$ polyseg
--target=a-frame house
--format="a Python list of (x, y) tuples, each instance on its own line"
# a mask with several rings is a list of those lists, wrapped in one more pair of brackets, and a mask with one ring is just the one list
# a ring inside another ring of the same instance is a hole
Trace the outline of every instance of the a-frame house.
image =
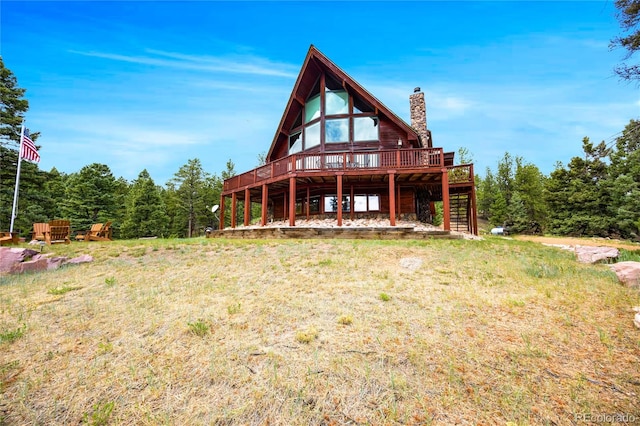
[(427, 128), (424, 95), (418, 87), (410, 97), (411, 125), (407, 124), (312, 45), (305, 59), (267, 155), (265, 165), (225, 180), (221, 200), (220, 230), (224, 227), (224, 205), (231, 199), (231, 228), (237, 227), (237, 206), (239, 201), (245, 204), (243, 222), (246, 227), (251, 223), (251, 204), (261, 204), (260, 222), (263, 226), (271, 220), (287, 220), (290, 227), (296, 225), (296, 219), (329, 218), (337, 221), (337, 226), (342, 226), (343, 219), (370, 217), (388, 218), (390, 226), (395, 226), (398, 218), (432, 222), (435, 201), (443, 201), (443, 225), (445, 230), (455, 229), (477, 234), (473, 164), (453, 166), (454, 154), (433, 146), (431, 133)]

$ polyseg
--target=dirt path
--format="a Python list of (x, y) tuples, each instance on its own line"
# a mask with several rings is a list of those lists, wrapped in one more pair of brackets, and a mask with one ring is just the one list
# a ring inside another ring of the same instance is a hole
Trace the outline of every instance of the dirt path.
[(587, 246), (603, 246), (619, 248), (630, 250), (640, 250), (640, 244), (611, 239), (599, 238), (585, 238), (563, 237), (533, 236), (529, 235), (519, 235), (514, 237), (515, 239), (550, 244), (558, 244), (574, 246), (578, 245)]

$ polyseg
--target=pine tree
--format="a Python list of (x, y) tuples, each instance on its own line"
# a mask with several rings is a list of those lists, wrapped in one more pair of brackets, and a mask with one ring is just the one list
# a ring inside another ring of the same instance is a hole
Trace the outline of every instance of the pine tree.
[(84, 167), (77, 173), (70, 174), (66, 180), (67, 184), (62, 211), (63, 216), (71, 221), (72, 230), (89, 229), (93, 223), (103, 223), (109, 221), (115, 222), (118, 217), (118, 203), (123, 204), (116, 196), (117, 183), (108, 166), (103, 164), (94, 163)]
[(125, 203), (126, 207), (126, 214), (121, 229), (121, 234), (123, 238), (136, 238), (148, 236), (157, 236), (162, 237), (166, 236), (168, 220), (166, 209), (158, 188), (145, 168), (139, 175), (137, 179), (133, 182), (128, 192)]
[(5, 66), (1, 56), (0, 57), (0, 146), (8, 147), (12, 145), (18, 147), (20, 133), (25, 114), (29, 107), (28, 102), (24, 97), (26, 90), (18, 87), (15, 75)]
[(174, 228), (171, 232), (175, 232), (180, 236), (191, 237), (198, 234), (198, 232), (208, 226), (207, 211), (207, 192), (208, 188), (206, 182), (211, 176), (203, 170), (199, 159), (190, 159), (187, 164), (181, 167), (170, 182), (173, 193), (171, 196), (176, 196), (175, 204), (177, 208), (174, 219)]

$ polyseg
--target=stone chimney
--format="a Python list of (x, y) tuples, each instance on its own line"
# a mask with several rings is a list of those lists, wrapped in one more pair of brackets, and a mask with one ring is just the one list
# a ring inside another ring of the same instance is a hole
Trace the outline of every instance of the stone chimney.
[(429, 139), (429, 133), (427, 129), (426, 108), (424, 94), (419, 87), (416, 87), (413, 94), (410, 97), (410, 105), (411, 125), (418, 134), (424, 147), (431, 147), (431, 142)]

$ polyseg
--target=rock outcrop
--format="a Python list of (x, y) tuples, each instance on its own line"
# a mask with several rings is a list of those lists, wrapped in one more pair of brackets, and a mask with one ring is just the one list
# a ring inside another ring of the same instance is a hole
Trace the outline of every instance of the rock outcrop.
[(34, 250), (22, 248), (18, 248), (0, 247), (0, 273), (12, 273), (10, 274), (29, 272), (35, 272), (56, 269), (66, 264), (74, 264), (90, 262), (94, 259), (88, 255), (84, 255), (70, 259), (66, 257), (53, 257), (41, 254)]
[(618, 249), (613, 247), (603, 247), (583, 246), (577, 245), (575, 248), (576, 257), (579, 262), (593, 264), (601, 261), (605, 261), (609, 259), (614, 259), (618, 257), (619, 253)]

